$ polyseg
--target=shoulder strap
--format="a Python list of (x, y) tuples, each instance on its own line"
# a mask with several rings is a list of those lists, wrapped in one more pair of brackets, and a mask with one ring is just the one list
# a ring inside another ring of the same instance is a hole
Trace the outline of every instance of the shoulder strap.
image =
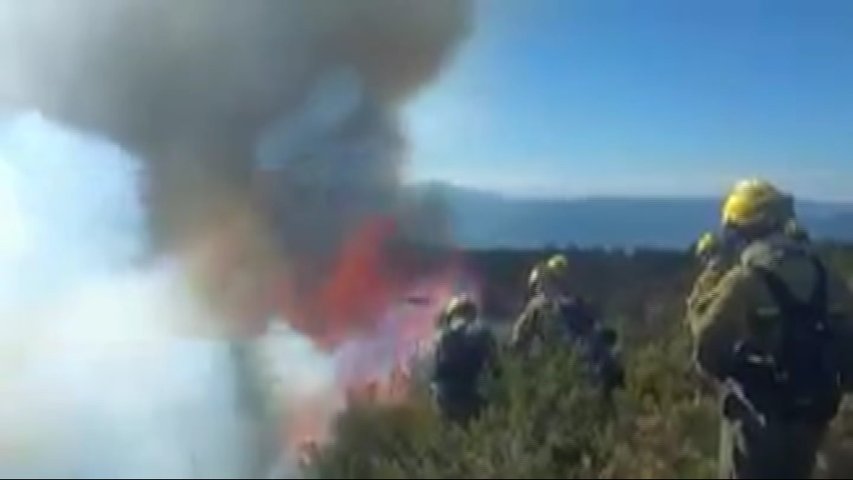
[(805, 301), (798, 300), (784, 280), (777, 274), (764, 267), (758, 266), (752, 266), (753, 270), (759, 275), (774, 301), (785, 314), (807, 307), (810, 311), (823, 313), (827, 310), (828, 290), (827, 271), (822, 262), (817, 257), (811, 257), (816, 274), (815, 286), (811, 297)]
[(820, 259), (814, 256), (812, 259), (815, 269), (817, 277), (815, 290), (810, 301), (810, 306), (815, 312), (819, 312), (825, 316), (828, 314), (829, 308), (828, 276), (829, 277), (826, 267)]
[(780, 276), (764, 267), (754, 266), (753, 269), (758, 275), (767, 289), (774, 302), (781, 310), (784, 316), (789, 313), (802, 307), (802, 303), (797, 300), (784, 280), (781, 279)]

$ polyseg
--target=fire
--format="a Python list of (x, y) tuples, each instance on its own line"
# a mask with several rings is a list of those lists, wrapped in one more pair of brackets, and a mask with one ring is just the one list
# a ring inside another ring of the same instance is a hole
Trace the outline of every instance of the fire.
[(367, 220), (351, 235), (341, 248), (336, 262), (327, 280), (312, 292), (296, 294), (293, 282), (288, 279), (282, 280), (279, 290), (279, 301), (285, 317), (291, 319), (294, 327), (307, 334), (325, 349), (332, 350), (345, 340), (358, 332), (369, 331), (374, 325), (382, 310), (394, 297), (399, 283), (396, 275), (384, 253), (387, 244), (397, 232), (395, 220), (379, 216)]
[(402, 329), (398, 334), (405, 339), (423, 338), (431, 333), (433, 326), (431, 319), (454, 291), (460, 271), (455, 260), (447, 261), (438, 274), (414, 271), (390, 253), (389, 246), (398, 235), (397, 223), (392, 217), (376, 216), (366, 219), (345, 241), (327, 279), (312, 291), (296, 293), (296, 288), (292, 279), (282, 279), (278, 289), (278, 302), (284, 317), (290, 319), (293, 327), (309, 336), (319, 345), (329, 351), (335, 351), (350, 340), (378, 335), (377, 330)]
[[(298, 391), (299, 395), (276, 399), (280, 416), (277, 433), (285, 451), (302, 455), (301, 461), (309, 461), (316, 449), (329, 441), (334, 418), (349, 404), (399, 405), (410, 399), (414, 383), (420, 379), (418, 367), (430, 353), (435, 330), (435, 321), (449, 298), (461, 287), (460, 281), (466, 277), (460, 261), (452, 256), (444, 256), (426, 266), (418, 264), (417, 251), (391, 248), (400, 234), (394, 218), (378, 216), (367, 219), (345, 239), (325, 280), (305, 294), (294, 288), (300, 278), (284, 276), (286, 262), (279, 262), (266, 243), (267, 235), (257, 232), (257, 221), (238, 210), (237, 214), (222, 218), (233, 228), (200, 237), (206, 242), (192, 245), (194, 265), (209, 297), (231, 307), (232, 317), (242, 320), (231, 330), (242, 336), (251, 336), (269, 325), (255, 326), (256, 319), (279, 315), (296, 330), (308, 337), (318, 353), (329, 361), (328, 384), (307, 388), (290, 388), (291, 392)], [(271, 299), (264, 295), (264, 288), (273, 282), (278, 295)], [(234, 278), (240, 282), (209, 281)]]
[[(345, 342), (336, 350), (338, 370), (338, 387), (343, 393), (346, 405), (400, 405), (409, 400), (418, 377), (417, 370), (432, 352), (432, 341), (435, 331), (435, 320), (449, 298), (454, 293), (461, 270), (451, 265), (438, 274), (410, 283), (408, 296), (394, 299), (386, 308), (384, 316), (370, 334), (362, 334)], [(328, 437), (328, 432), (318, 430), (311, 434), (302, 433), (303, 451), (312, 451)], [(413, 297), (419, 301), (412, 302)]]
[(322, 318), (326, 319), (324, 342), (335, 344), (355, 332), (371, 328), (371, 323), (395, 295), (397, 286), (395, 275), (383, 254), (386, 243), (390, 241), (397, 231), (395, 221), (389, 218), (377, 217), (366, 222), (343, 247), (338, 264), (330, 279), (321, 292)]
[(336, 392), (332, 395), (342, 400), (337, 410), (320, 401), (296, 408), (285, 429), (290, 445), (315, 447), (325, 442), (332, 417), (345, 405), (366, 402), (373, 404), (401, 404), (409, 398), (418, 365), (430, 354), (436, 319), (449, 298), (460, 288), (460, 281), (466, 277), (457, 258), (445, 259), (439, 268), (417, 270), (408, 268), (389, 252), (388, 245), (397, 234), (397, 226), (392, 218), (374, 217), (364, 222), (345, 242), (327, 281), (300, 302), (292, 294), (281, 297), (286, 318), (295, 318), (294, 327), (308, 334), (319, 346), (334, 356), (337, 371)]
[(430, 353), (435, 330), (435, 321), (447, 300), (453, 294), (458, 272), (456, 268), (449, 267), (446, 271), (411, 283), (408, 298), (415, 296), (430, 300), (424, 304), (412, 304), (401, 297), (386, 306), (381, 319), (369, 334), (352, 338), (338, 350), (341, 382), (366, 397), (382, 403), (393, 403), (406, 398), (413, 373), (412, 369)]

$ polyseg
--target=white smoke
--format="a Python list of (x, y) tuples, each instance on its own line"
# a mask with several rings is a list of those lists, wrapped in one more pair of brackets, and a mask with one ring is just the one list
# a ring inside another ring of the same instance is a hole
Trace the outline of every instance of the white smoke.
[[(148, 259), (137, 162), (118, 149), (63, 130), (34, 114), (13, 118), (0, 127), (0, 292), (0, 470), (0, 476), (51, 477), (247, 477), (256, 474), (259, 441), (254, 414), (244, 406), (233, 347), (227, 340), (196, 334), (198, 325), (216, 323), (215, 314), (197, 299), (179, 259)], [(311, 349), (291, 346), (299, 342), (291, 331), (269, 340), (270, 350), (287, 356), (282, 367), (269, 369), (286, 386), (284, 398), (303, 390), (316, 393), (324, 388), (323, 358)]]
[(145, 243), (142, 208), (135, 189), (136, 166), (117, 149), (102, 145), (90, 145), (84, 139), (70, 135), (47, 123), (37, 114), (29, 114), (6, 122), (0, 146), (0, 216), (4, 228), (0, 232), (0, 295), (42, 295), (83, 274), (103, 273), (125, 266), (141, 254)]

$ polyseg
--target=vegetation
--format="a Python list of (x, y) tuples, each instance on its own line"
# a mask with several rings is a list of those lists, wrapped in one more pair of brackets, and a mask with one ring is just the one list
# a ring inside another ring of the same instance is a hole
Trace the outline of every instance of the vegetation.
[[(417, 394), (407, 404), (394, 407), (352, 406), (338, 421), (335, 442), (317, 453), (312, 465), (313, 474), (326, 478), (705, 478), (716, 474), (718, 420), (714, 398), (695, 373), (690, 358), (690, 341), (681, 323), (683, 299), (694, 271), (687, 254), (646, 251), (641, 252), (571, 251), (576, 288), (600, 304), (604, 317), (622, 332), (627, 374), (627, 386), (611, 403), (605, 402), (588, 385), (569, 352), (554, 351), (535, 363), (525, 363), (504, 354), (499, 375), (487, 382), (491, 405), (483, 416), (465, 428), (445, 424), (437, 417), (425, 392)], [(485, 252), (469, 256), (471, 265), (485, 280), (489, 318), (510, 319), (521, 300), (517, 292), (523, 291), (526, 269), (542, 252)], [(848, 479), (853, 468), (853, 409), (846, 409), (835, 424), (819, 466), (819, 476)], [(826, 257), (853, 277), (853, 250), (835, 246), (826, 248)], [(506, 298), (509, 291), (516, 292), (517, 304), (493, 300)]]

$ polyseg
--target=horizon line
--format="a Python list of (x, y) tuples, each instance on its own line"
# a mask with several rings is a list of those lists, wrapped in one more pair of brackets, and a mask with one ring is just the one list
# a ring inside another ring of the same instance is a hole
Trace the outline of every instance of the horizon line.
[[(674, 193), (659, 193), (631, 192), (619, 193), (609, 192), (578, 194), (563, 194), (510, 191), (495, 187), (468, 184), (461, 182), (442, 179), (418, 179), (403, 181), (407, 185), (426, 187), (432, 186), (447, 187), (474, 192), (499, 196), (510, 199), (537, 201), (570, 201), (574, 202), (596, 200), (691, 200), (700, 201), (717, 200), (722, 201), (724, 194), (717, 195), (710, 193), (706, 194)], [(794, 192), (795, 202), (800, 203), (817, 203), (853, 206), (853, 198), (822, 198), (813, 196), (799, 195)]]

